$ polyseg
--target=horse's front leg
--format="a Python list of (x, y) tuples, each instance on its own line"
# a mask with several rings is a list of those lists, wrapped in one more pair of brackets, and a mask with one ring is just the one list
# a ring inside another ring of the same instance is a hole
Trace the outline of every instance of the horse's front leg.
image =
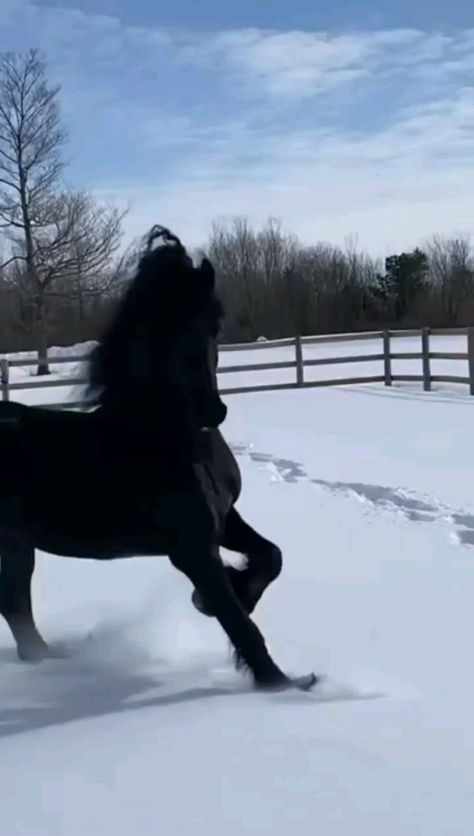
[(31, 584), (35, 563), (34, 549), (18, 543), (0, 540), (0, 613), (7, 621), (16, 643), (19, 658), (25, 661), (37, 661), (51, 655), (48, 646), (41, 636), (35, 624), (32, 610), (31, 591)]
[[(242, 570), (231, 567), (225, 567), (235, 593), (247, 613), (252, 613), (266, 589), (280, 574), (282, 567), (282, 557), (281, 550), (273, 543), (262, 536), (244, 521), (236, 509), (232, 507), (227, 516), (220, 544), (227, 549), (244, 555), (246, 559), (246, 565)], [(215, 614), (199, 593), (195, 591), (192, 598), (195, 607), (205, 615), (214, 616)]]
[(282, 689), (294, 686), (304, 689), (312, 688), (317, 679), (312, 675), (293, 681), (283, 673), (270, 656), (261, 632), (244, 610), (235, 593), (219, 554), (217, 538), (200, 534), (190, 526), (182, 526), (179, 542), (170, 554), (171, 561), (176, 568), (185, 573), (205, 601), (209, 604), (234, 647), (238, 662), (243, 663), (251, 672), (258, 687), (263, 688)]

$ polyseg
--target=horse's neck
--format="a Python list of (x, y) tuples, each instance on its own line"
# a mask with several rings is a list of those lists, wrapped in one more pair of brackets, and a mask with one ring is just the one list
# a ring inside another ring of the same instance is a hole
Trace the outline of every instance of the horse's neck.
[(187, 457), (191, 456), (196, 444), (196, 434), (192, 429), (186, 426), (182, 418), (174, 412), (170, 413), (165, 410), (139, 408), (139, 404), (134, 404), (135, 408), (126, 409), (120, 408), (111, 402), (106, 402), (95, 412), (106, 436), (110, 431), (110, 441), (114, 444), (122, 444), (133, 449), (140, 450), (145, 454), (147, 450), (155, 456), (161, 456), (176, 455), (176, 451)]

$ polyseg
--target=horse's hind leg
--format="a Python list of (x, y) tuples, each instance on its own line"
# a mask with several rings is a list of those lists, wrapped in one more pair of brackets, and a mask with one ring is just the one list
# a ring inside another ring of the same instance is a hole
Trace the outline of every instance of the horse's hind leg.
[[(278, 577), (282, 568), (282, 557), (280, 549), (253, 529), (250, 525), (243, 520), (234, 507), (227, 514), (221, 545), (231, 551), (240, 553), (246, 557), (247, 564), (242, 571), (233, 567), (225, 568), (236, 594), (247, 613), (252, 613), (267, 587)], [(203, 613), (210, 616), (214, 615), (196, 591), (193, 595), (193, 604)]]
[(6, 620), (15, 639), (19, 658), (25, 661), (37, 661), (49, 655), (49, 649), (37, 629), (33, 617), (31, 597), (31, 583), (35, 562), (34, 549), (9, 540), (7, 544), (0, 538), (0, 612)]

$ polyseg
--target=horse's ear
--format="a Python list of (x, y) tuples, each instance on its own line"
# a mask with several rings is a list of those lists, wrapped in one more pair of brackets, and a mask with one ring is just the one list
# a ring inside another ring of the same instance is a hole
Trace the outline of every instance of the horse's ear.
[(205, 282), (209, 292), (213, 291), (215, 287), (215, 272), (212, 263), (206, 258), (202, 258), (200, 269), (203, 281)]

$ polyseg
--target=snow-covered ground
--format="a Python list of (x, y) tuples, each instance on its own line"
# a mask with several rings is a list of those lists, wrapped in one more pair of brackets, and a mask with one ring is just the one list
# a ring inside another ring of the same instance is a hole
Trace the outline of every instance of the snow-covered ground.
[[(330, 836), (468, 836), (474, 828), (474, 677), (470, 651), (474, 625), (474, 446), (472, 442), (474, 404), (465, 387), (444, 386), (426, 395), (419, 384), (408, 387), (371, 386), (237, 395), (228, 397), (229, 415), (223, 430), (238, 454), (245, 486), (239, 508), (258, 529), (281, 545), (285, 556), (285, 570), (256, 613), (277, 661), (289, 672), (317, 671), (329, 677), (313, 694), (264, 695), (246, 692), (230, 665), (226, 641), (217, 625), (192, 610), (189, 584), (161, 558), (97, 564), (40, 555), (34, 590), (39, 622), (48, 638), (71, 648), (71, 658), (30, 668), (17, 664), (8, 631), (0, 624), (0, 836), (139, 836), (159, 832), (168, 836), (240, 836), (244, 833), (301, 836), (313, 831)], [(222, 354), (222, 361), (231, 364), (288, 359), (287, 349)], [(465, 364), (443, 361), (444, 373), (465, 374)], [(44, 392), (21, 392), (24, 402), (45, 401)], [(354, 366), (330, 368), (330, 377), (356, 372)], [(447, 350), (465, 350), (456, 337), (443, 343)], [(357, 342), (346, 347), (355, 354), (375, 346)], [(416, 350), (419, 344), (402, 341), (396, 350)], [(327, 355), (339, 352), (340, 346), (324, 346)], [(251, 377), (268, 383), (268, 371)], [(361, 373), (378, 373), (367, 363)]]

